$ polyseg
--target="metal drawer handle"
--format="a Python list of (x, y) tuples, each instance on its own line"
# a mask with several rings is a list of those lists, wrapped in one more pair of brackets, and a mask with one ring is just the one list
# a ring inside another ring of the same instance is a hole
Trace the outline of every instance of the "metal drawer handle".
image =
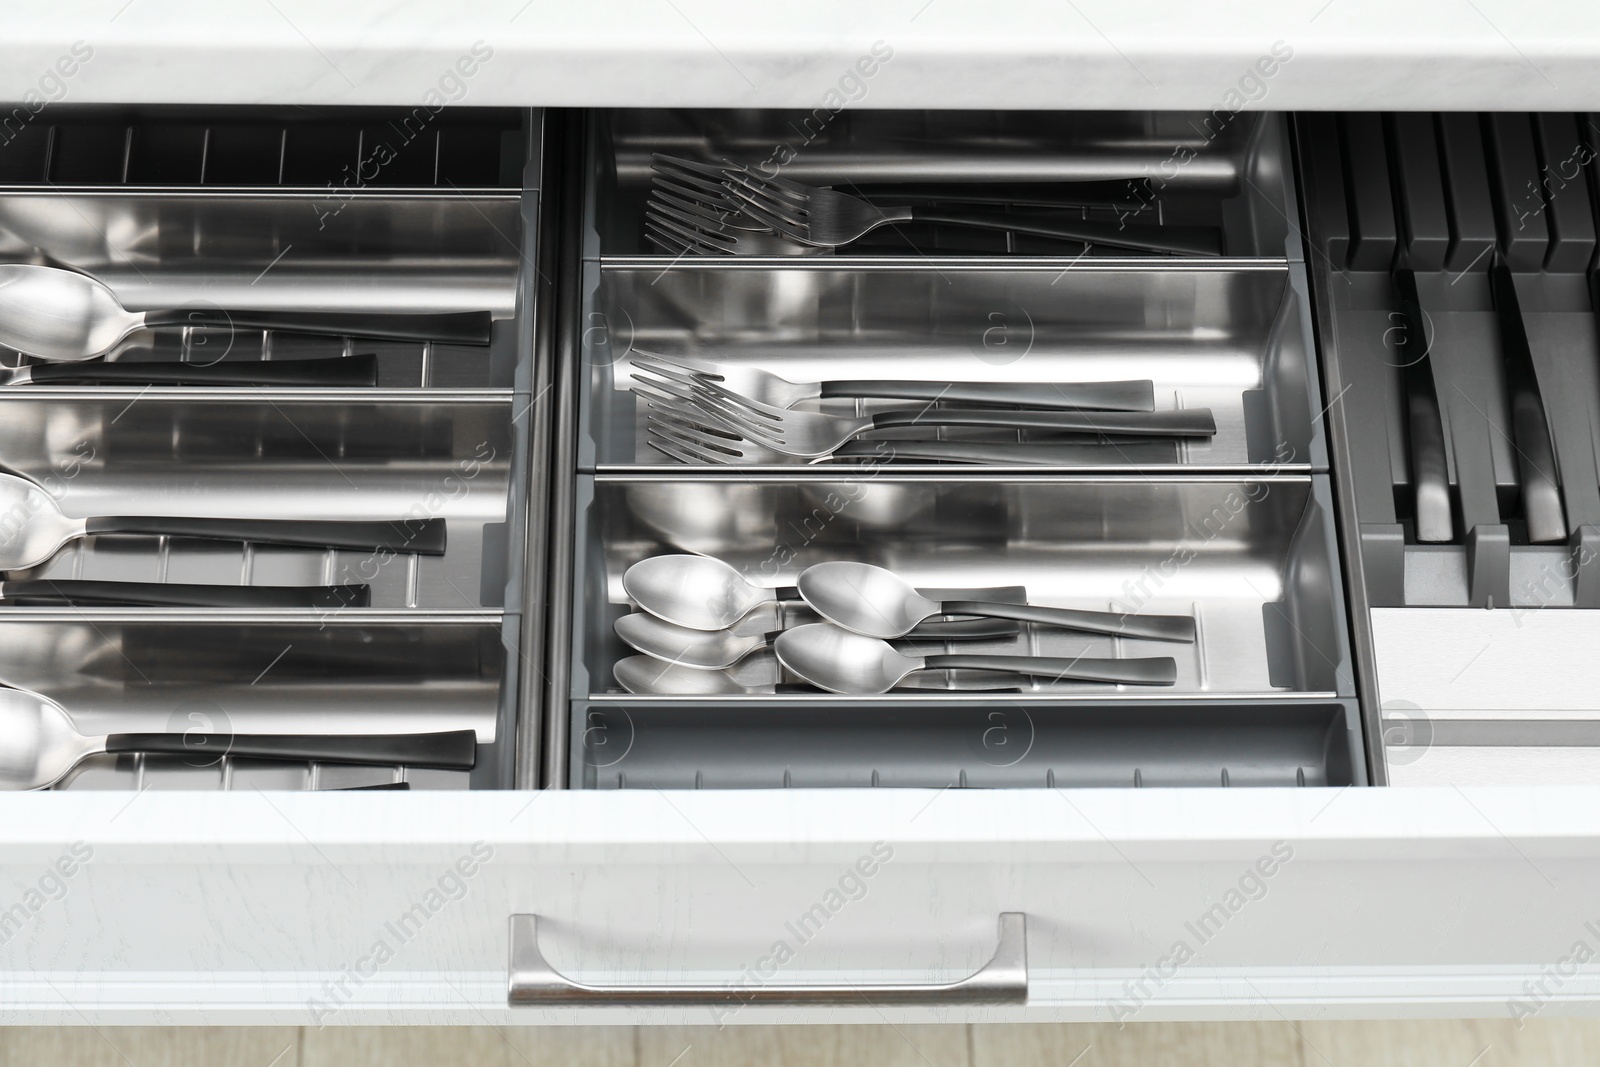
[(992, 958), (973, 974), (952, 983), (906, 984), (700, 985), (595, 986), (577, 982), (556, 971), (542, 955), (538, 942), (538, 915), (513, 915), (510, 920), (509, 1004), (513, 1006), (708, 1007), (755, 1005), (811, 1006), (844, 1006), (861, 1004), (935, 1006), (987, 1004), (1026, 1004), (1028, 997), (1025, 913), (1009, 912), (999, 915), (999, 940)]

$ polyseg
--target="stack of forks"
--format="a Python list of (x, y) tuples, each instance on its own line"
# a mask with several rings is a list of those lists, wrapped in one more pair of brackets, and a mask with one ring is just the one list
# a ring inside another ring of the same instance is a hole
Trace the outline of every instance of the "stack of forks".
[[(629, 355), (632, 390), (646, 404), (646, 441), (654, 449), (685, 464), (788, 464), (836, 459), (869, 459), (1057, 466), (1173, 462), (1173, 439), (1210, 438), (1217, 430), (1211, 410), (1203, 408), (1154, 411), (1153, 383), (1148, 380), (1066, 383), (870, 381), (794, 382), (759, 368), (635, 351)], [(1043, 431), (1070, 435), (1066, 441), (992, 442), (977, 440), (857, 440), (872, 431), (948, 427)], [(843, 397), (881, 397), (922, 401), (916, 406), (852, 416), (796, 408), (805, 401)], [(969, 406), (944, 407), (940, 401), (952, 401)]]
[(1216, 256), (1221, 252), (1221, 234), (1213, 227), (1124, 224), (970, 208), (955, 211), (934, 207), (872, 202), (838, 191), (797, 182), (729, 161), (714, 165), (658, 153), (652, 156), (652, 186), (646, 210), (646, 237), (658, 247), (672, 255), (790, 255), (810, 249), (834, 249), (852, 242), (881, 227), (902, 222), (924, 222), (1010, 232), (1156, 254)]

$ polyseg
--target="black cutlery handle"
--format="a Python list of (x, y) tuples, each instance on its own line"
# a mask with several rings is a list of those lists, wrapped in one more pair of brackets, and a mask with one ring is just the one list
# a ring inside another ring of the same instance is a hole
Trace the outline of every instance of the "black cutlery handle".
[(372, 313), (350, 312), (321, 313), (317, 312), (200, 309), (191, 308), (145, 312), (145, 326), (184, 326), (214, 328), (268, 329), (309, 334), (417, 341), (435, 341), (471, 345), (487, 345), (490, 340), (492, 317), (490, 312), (467, 312), (436, 314), (393, 312)]
[(285, 735), (199, 734), (183, 732), (114, 734), (106, 737), (106, 753), (194, 754), (386, 766), (401, 766), (453, 770), (472, 770), (476, 761), (476, 732), (471, 729), (433, 733), (381, 735)]
[(1221, 234), (1216, 228), (1199, 226), (1127, 226), (1106, 222), (1074, 221), (1046, 216), (1001, 212), (955, 211), (916, 207), (911, 212), (912, 220), (1011, 232), (1076, 241), (1125, 249), (1182, 255), (1217, 256), (1221, 251)]
[(871, 417), (873, 429), (883, 429), (925, 425), (957, 425), (1119, 435), (1178, 437), (1210, 437), (1215, 435), (1216, 425), (1210, 408), (1198, 408), (1154, 412), (1014, 411), (997, 409), (921, 408), (882, 412)]
[(371, 606), (370, 586), (358, 583), (329, 586), (255, 586), (79, 580), (32, 579), (0, 582), (0, 597), (9, 603), (42, 604), (249, 608), (309, 608), (330, 609)]
[(1073, 658), (950, 654), (925, 657), (924, 664), (929, 669), (967, 668), (1016, 672), (1034, 677), (1125, 684), (1172, 686), (1176, 681), (1176, 661), (1170, 657), (1154, 657), (1122, 659), (1079, 657)]
[(41, 364), (27, 368), (28, 381), (34, 384), (70, 384), (178, 386), (252, 386), (371, 387), (377, 385), (378, 359), (373, 353), (346, 357), (261, 361), (231, 361), (203, 364), (180, 362), (137, 362)]
[(86, 534), (132, 534), (176, 536), (348, 550), (384, 550), (425, 555), (444, 555), (447, 536), (446, 521), (438, 518), (377, 521), (239, 519), (229, 518), (138, 516), (105, 516), (86, 519)]
[(851, 441), (831, 455), (834, 460), (866, 458), (884, 461), (1053, 466), (1059, 467), (1109, 465), (1124, 466), (1169, 465), (1177, 462), (1177, 442), (1151, 439), (1132, 442), (1061, 443), (1038, 441), (1023, 443), (993, 443), (873, 439)]
[(1050, 383), (1046, 382), (966, 382), (944, 383), (916, 381), (867, 380), (841, 380), (821, 383), (819, 395), (824, 398), (883, 398), (981, 404), (996, 404), (1055, 409), (1087, 409), (1146, 412), (1154, 409), (1153, 383), (1149, 380)]
[(1037, 623), (1081, 632), (1168, 641), (1193, 642), (1196, 636), (1196, 624), (1191, 616), (1138, 614), (977, 601), (946, 601), (939, 606), (941, 614), (970, 614)]

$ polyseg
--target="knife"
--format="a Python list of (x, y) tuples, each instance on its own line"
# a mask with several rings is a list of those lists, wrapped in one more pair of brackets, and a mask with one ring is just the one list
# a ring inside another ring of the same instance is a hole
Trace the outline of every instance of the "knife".
[(1442, 414), (1413, 270), (1401, 267), (1392, 271), (1392, 281), (1399, 295), (1402, 331), (1403, 383), (1405, 388), (1416, 538), (1421, 543), (1441, 543), (1454, 541), (1454, 526)]
[(1491, 293), (1497, 316), (1512, 422), (1512, 441), (1517, 458), (1528, 537), (1531, 543), (1564, 542), (1568, 532), (1561, 492), (1556, 480), (1557, 466), (1547, 418), (1510, 266), (1497, 256), (1489, 272)]

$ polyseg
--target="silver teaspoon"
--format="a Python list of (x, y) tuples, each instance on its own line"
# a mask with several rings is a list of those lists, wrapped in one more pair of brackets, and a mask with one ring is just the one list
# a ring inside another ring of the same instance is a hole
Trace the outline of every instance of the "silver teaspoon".
[(790, 672), (830, 692), (853, 695), (883, 694), (900, 685), (907, 676), (918, 670), (960, 668), (1006, 671), (1050, 679), (1138, 685), (1174, 685), (1176, 680), (1176, 662), (1170, 657), (1115, 659), (1081, 657), (1071, 658), (953, 654), (921, 657), (901, 653), (885, 641), (857, 634), (823, 623), (805, 625), (782, 633), (773, 644), (778, 659)]
[(802, 572), (796, 583), (806, 602), (824, 618), (854, 633), (885, 639), (903, 636), (925, 619), (935, 615), (956, 614), (1012, 619), (1089, 633), (1156, 640), (1194, 642), (1196, 631), (1194, 620), (1187, 616), (1145, 615), (980, 601), (935, 601), (923, 596), (892, 571), (868, 564), (845, 561), (832, 561), (813, 565)]
[(73, 519), (64, 515), (55, 499), (32, 482), (15, 475), (0, 473), (0, 571), (25, 570), (48, 560), (66, 543), (86, 536), (121, 533), (189, 537), (300, 546), (360, 550), (385, 549), (429, 555), (444, 555), (447, 531), (445, 520), (436, 518), (365, 521), (323, 520), (280, 520), (195, 517), (120, 516)]
[(137, 330), (165, 326), (184, 326), (279, 330), (326, 335), (436, 341), (488, 345), (491, 315), (486, 312), (441, 314), (268, 312), (247, 310), (227, 311), (195, 308), (130, 312), (123, 308), (113, 291), (98, 280), (78, 272), (34, 264), (0, 264), (0, 345), (50, 361), (79, 361), (101, 356)]
[(476, 734), (473, 730), (393, 735), (262, 735), (170, 733), (118, 734), (95, 737), (79, 734), (65, 708), (44, 696), (22, 689), (0, 689), (0, 790), (26, 790), (47, 787), (64, 777), (82, 760), (100, 753), (210, 754), (299, 761), (323, 761), (369, 765), (471, 770), (476, 760)]

